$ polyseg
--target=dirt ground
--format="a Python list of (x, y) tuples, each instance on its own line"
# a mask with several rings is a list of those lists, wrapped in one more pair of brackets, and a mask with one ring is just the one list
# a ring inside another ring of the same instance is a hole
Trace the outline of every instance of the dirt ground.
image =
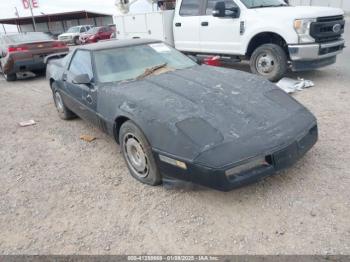
[[(293, 95), (318, 117), (320, 140), (315, 146), (296, 166), (256, 184), (227, 193), (196, 187), (175, 188), (163, 186), (153, 187), (140, 184), (129, 175), (117, 145), (113, 139), (82, 120), (64, 121), (58, 118), (47, 82), (43, 77), (9, 83), (0, 79), (0, 254), (209, 254), (350, 254), (350, 82), (350, 52), (347, 48), (336, 65), (318, 71), (289, 75), (293, 77), (300, 76), (314, 81), (316, 86)], [(18, 122), (30, 119), (37, 121), (37, 126), (19, 127)], [(79, 140), (82, 134), (96, 136), (97, 140), (90, 143)]]

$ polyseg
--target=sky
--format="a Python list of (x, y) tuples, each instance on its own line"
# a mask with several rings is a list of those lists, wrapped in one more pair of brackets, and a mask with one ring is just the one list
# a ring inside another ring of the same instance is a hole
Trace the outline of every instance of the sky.
[[(42, 11), (44, 13), (53, 13), (69, 11), (74, 11), (83, 10), (99, 12), (110, 14), (116, 14), (116, 8), (114, 4), (115, 0), (37, 0), (39, 3), (39, 8), (34, 9), (34, 15), (40, 15)], [(0, 0), (0, 18), (10, 18), (15, 17), (15, 7), (17, 7), (20, 16), (30, 16), (30, 11), (23, 8), (22, 0)], [(140, 0), (132, 5), (130, 9), (130, 13), (134, 13), (153, 10), (149, 4), (148, 4), (146, 0)], [(16, 31), (16, 26), (5, 26), (7, 31)], [(3, 29), (0, 24), (0, 31), (2, 34)]]

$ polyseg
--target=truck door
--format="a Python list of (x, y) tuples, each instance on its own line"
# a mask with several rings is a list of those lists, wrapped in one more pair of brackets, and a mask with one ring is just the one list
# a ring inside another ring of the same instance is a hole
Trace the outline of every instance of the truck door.
[[(213, 17), (212, 12), (216, 3), (223, 0), (205, 0), (206, 4), (204, 14), (200, 16), (200, 34), (201, 52), (209, 53), (228, 54), (239, 54), (241, 45), (240, 36), (240, 19), (231, 17), (229, 11), (227, 11), (228, 17)], [(228, 8), (237, 7), (237, 6), (233, 0), (224, 0), (227, 9)]]
[(173, 23), (173, 30), (175, 42), (175, 47), (179, 50), (183, 51), (200, 52), (199, 27), (199, 22), (201, 10), (204, 0), (182, 0), (176, 7), (174, 20)]

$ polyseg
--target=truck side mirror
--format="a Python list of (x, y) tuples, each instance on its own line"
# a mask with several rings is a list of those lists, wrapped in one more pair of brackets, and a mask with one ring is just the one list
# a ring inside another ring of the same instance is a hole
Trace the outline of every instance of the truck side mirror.
[[(215, 17), (227, 17), (238, 18), (240, 14), (240, 10), (239, 7), (226, 8), (226, 6), (225, 2), (221, 1), (216, 3), (214, 8), (212, 12), (212, 15)], [(230, 12), (227, 12), (228, 11)]]
[(216, 3), (212, 12), (212, 15), (215, 17), (225, 17), (226, 6), (225, 2), (221, 1)]

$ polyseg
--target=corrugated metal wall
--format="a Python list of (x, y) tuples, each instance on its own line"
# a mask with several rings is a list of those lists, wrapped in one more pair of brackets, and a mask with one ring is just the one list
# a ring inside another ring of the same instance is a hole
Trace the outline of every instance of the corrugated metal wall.
[(350, 0), (289, 0), (290, 4), (295, 5), (306, 5), (323, 6), (338, 7), (348, 12), (350, 12)]

